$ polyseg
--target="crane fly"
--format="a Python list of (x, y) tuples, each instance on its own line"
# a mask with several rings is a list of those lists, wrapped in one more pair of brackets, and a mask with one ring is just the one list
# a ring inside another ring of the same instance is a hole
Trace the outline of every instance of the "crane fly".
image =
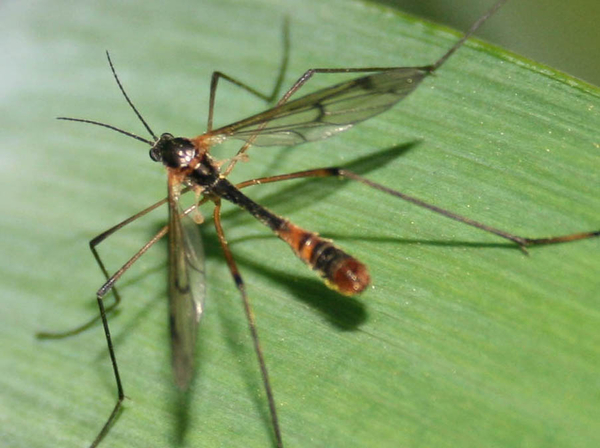
[[(259, 341), (257, 327), (243, 280), (224, 234), (220, 213), (222, 200), (228, 201), (243, 209), (274, 232), (310, 268), (318, 273), (329, 287), (344, 295), (352, 296), (361, 293), (370, 284), (370, 277), (366, 266), (329, 240), (302, 228), (253, 201), (240, 190), (249, 186), (300, 178), (323, 177), (341, 177), (359, 182), (367, 186), (510, 241), (524, 250), (528, 246), (568, 242), (600, 235), (600, 231), (586, 232), (546, 238), (526, 238), (481, 223), (379, 184), (343, 168), (321, 168), (249, 180), (234, 185), (226, 177), (251, 146), (289, 146), (328, 138), (389, 109), (416, 89), (422, 81), (441, 67), (487, 19), (493, 15), (507, 0), (500, 0), (472, 26), (466, 34), (432, 65), (415, 67), (381, 67), (330, 69), (310, 69), (302, 75), (271, 109), (217, 129), (212, 126), (216, 92), (219, 79), (224, 79), (266, 100), (275, 100), (288, 61), (285, 52), (281, 72), (271, 98), (220, 72), (212, 73), (207, 131), (194, 138), (176, 137), (166, 132), (157, 137), (128, 96), (107, 53), (110, 68), (121, 93), (153, 139), (147, 139), (102, 122), (84, 119), (64, 117), (58, 119), (87, 123), (107, 128), (148, 144), (151, 159), (164, 165), (167, 171), (168, 189), (167, 197), (90, 240), (90, 247), (97, 262), (106, 277), (106, 281), (96, 294), (100, 315), (72, 331), (61, 333), (39, 333), (42, 338), (58, 338), (78, 333), (100, 320), (103, 326), (117, 388), (117, 401), (109, 417), (90, 447), (96, 447), (107, 433), (117, 417), (125, 396), (106, 315), (121, 302), (114, 284), (149, 248), (169, 233), (169, 284), (172, 360), (175, 382), (182, 389), (187, 389), (192, 377), (197, 327), (203, 312), (204, 298), (206, 294), (201, 240), (197, 223), (193, 218), (199, 206), (209, 201), (215, 204), (213, 216), (218, 239), (243, 304), (267, 399), (275, 446), (282, 448), (283, 442), (275, 402), (265, 359)], [(163, 228), (114, 274), (109, 274), (95, 247), (118, 230), (165, 203), (169, 211), (168, 225)], [(293, 100), (289, 98), (316, 73), (361, 73), (371, 73), (315, 92)], [(212, 147), (229, 139), (243, 140), (244, 144), (222, 172), (210, 153)], [(184, 209), (180, 202), (181, 195), (193, 191), (198, 198), (192, 206)], [(112, 290), (116, 301), (105, 308), (104, 298)]]

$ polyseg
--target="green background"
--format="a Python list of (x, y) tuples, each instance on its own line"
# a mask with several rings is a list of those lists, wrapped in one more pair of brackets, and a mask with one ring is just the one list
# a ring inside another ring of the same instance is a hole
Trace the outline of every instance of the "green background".
[[(510, 0), (508, 7), (477, 34), (488, 40), (532, 59), (546, 64), (597, 85), (600, 85), (600, 34), (597, 23), (600, 16), (600, 2), (593, 0), (522, 0), (514, 1)], [(466, 29), (491, 2), (484, 0), (466, 0), (462, 1), (436, 0), (380, 0), (381, 3), (389, 5), (403, 11), (460, 29)]]
[[(360, 297), (348, 299), (331, 292), (261, 225), (228, 205), (223, 223), (252, 298), (277, 400), (286, 446), (361, 447), (597, 447), (600, 443), (599, 240), (533, 249), (528, 257), (498, 239), (350, 183), (329, 178), (250, 188), (247, 194), (298, 224), (335, 240), (370, 267), (374, 285)], [(149, 161), (145, 145), (96, 127), (54, 121), (60, 115), (97, 119), (142, 134), (143, 129), (118, 93), (103, 54), (109, 49), (125, 86), (154, 130), (193, 137), (204, 130), (210, 72), (221, 69), (265, 91), (272, 85), (281, 52), (281, 24), (286, 13), (291, 16), (291, 57), (286, 86), (308, 67), (420, 65), (434, 61), (458, 38), (456, 32), (430, 26), (379, 5), (354, 1), (220, 2), (101, 2), (3, 3), (0, 7), (2, 38), (0, 153), (2, 169), (0, 367), (0, 417), (3, 447), (87, 446), (114, 405), (114, 385), (100, 326), (65, 341), (37, 341), (35, 331), (68, 329), (96, 313), (94, 292), (103, 281), (86, 244), (98, 233), (165, 195), (164, 169)], [(599, 228), (600, 188), (599, 90), (550, 69), (473, 40), (410, 97), (390, 111), (332, 139), (292, 149), (252, 148), (250, 163), (237, 165), (232, 180), (331, 165), (344, 165), (382, 183), (495, 226), (533, 237)], [(207, 208), (204, 230), (209, 288), (207, 310), (200, 328), (196, 380), (187, 396), (177, 393), (170, 373), (166, 302), (166, 244), (161, 244), (145, 255), (121, 281), (124, 304), (111, 323), (127, 396), (125, 410), (103, 445), (114, 447), (270, 447), (270, 427), (259, 376), (238, 297), (218, 247)], [(116, 269), (166, 222), (164, 209), (120, 232), (99, 248), (108, 265)], [(229, 85), (218, 92), (217, 126), (261, 110), (261, 102)], [(511, 17), (523, 2), (509, 3), (489, 24)], [(322, 76), (306, 89), (326, 86), (341, 78)], [(215, 148), (216, 157), (230, 157), (236, 145)], [(470, 13), (473, 19), (490, 5), (481, 5)]]

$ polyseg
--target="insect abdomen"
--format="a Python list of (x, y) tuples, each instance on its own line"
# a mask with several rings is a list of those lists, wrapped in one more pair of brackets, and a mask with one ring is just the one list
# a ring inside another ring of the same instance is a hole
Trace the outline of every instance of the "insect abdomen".
[(284, 241), (288, 243), (297, 256), (311, 268), (316, 271), (322, 276), (329, 287), (345, 295), (354, 295), (362, 292), (370, 284), (370, 277), (366, 266), (334, 245), (332, 241), (322, 238), (318, 234), (304, 230), (256, 203), (242, 193), (224, 178), (218, 178), (210, 188), (209, 192), (229, 201), (250, 212), (254, 217), (267, 226)]
[(286, 221), (286, 224), (276, 232), (281, 239), (287, 242), (298, 257), (302, 260), (312, 269), (316, 271), (322, 276), (329, 287), (345, 295), (354, 295), (362, 292), (370, 284), (370, 277), (366, 266), (336, 246), (329, 240), (322, 238), (318, 234), (307, 231)]

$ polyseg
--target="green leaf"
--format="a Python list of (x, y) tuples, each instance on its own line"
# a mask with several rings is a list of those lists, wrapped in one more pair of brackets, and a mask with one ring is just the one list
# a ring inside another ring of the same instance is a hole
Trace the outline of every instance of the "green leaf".
[[(349, 182), (331, 179), (297, 181), (248, 189), (249, 196), (302, 226), (333, 239), (370, 267), (374, 285), (358, 298), (344, 298), (330, 291), (284, 245), (250, 217), (226, 205), (223, 223), (253, 304), (277, 402), (286, 447), (411, 447), (594, 447), (599, 445), (600, 293), (598, 239), (533, 249), (528, 257), (502, 240)], [(53, 120), (64, 115), (99, 120), (144, 135), (144, 130), (118, 92), (103, 55), (109, 49), (125, 87), (154, 131), (193, 136), (203, 132), (211, 71), (218, 69), (266, 92), (272, 87), (280, 63), (283, 17), (291, 17), (291, 58), (285, 86), (311, 67), (423, 65), (435, 61), (460, 35), (373, 4), (345, 0), (291, 2), (218, 0), (199, 4), (135, 2), (4, 4), (0, 20), (4, 38), (0, 44), (7, 66), (1, 76), (2, 213), (0, 234), (2, 290), (0, 405), (4, 447), (85, 446), (93, 440), (113, 406), (116, 392), (101, 326), (61, 341), (36, 341), (35, 331), (69, 330), (97, 313), (94, 292), (104, 281), (86, 245), (91, 238), (166, 194), (163, 168), (150, 162), (144, 145), (101, 128)], [(600, 90), (476, 40), (471, 40), (438, 72), (395, 108), (333, 139), (289, 149), (253, 148), (250, 163), (239, 163), (231, 179), (238, 180), (324, 166), (346, 165), (381, 183), (495, 227), (534, 237), (598, 229), (600, 204)], [(204, 229), (209, 287), (207, 309), (200, 327), (196, 379), (188, 394), (177, 393), (170, 371), (166, 297), (166, 245), (158, 244), (127, 272), (120, 283), (123, 305), (110, 322), (126, 394), (125, 408), (101, 447), (266, 447), (273, 443), (267, 408), (240, 301), (218, 246), (208, 207)], [(163, 209), (117, 233), (99, 247), (109, 267), (114, 271), (167, 222)], [(223, 125), (266, 107), (250, 95), (224, 83), (218, 93), (215, 125)], [(347, 78), (322, 75), (309, 82), (306, 92)], [(217, 158), (231, 157), (236, 146), (214, 149)]]

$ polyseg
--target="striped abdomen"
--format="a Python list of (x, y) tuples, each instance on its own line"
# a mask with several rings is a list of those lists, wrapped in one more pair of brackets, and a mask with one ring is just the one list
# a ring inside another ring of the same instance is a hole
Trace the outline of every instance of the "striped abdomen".
[(370, 277), (366, 266), (334, 245), (332, 241), (322, 238), (318, 234), (307, 231), (287, 221), (276, 233), (281, 239), (288, 243), (297, 256), (302, 260), (312, 269), (318, 272), (324, 279), (327, 285), (345, 295), (354, 295), (363, 291), (370, 282)]
[(324, 279), (327, 285), (345, 295), (354, 295), (360, 293), (369, 285), (370, 277), (366, 266), (334, 245), (330, 240), (322, 238), (316, 233), (309, 232), (293, 224), (250, 199), (224, 178), (214, 178), (211, 184), (204, 181), (202, 171), (197, 170), (189, 176), (190, 180), (204, 187), (208, 192), (227, 200), (250, 212), (254, 217), (267, 226), (284, 241), (288, 243), (297, 256), (302, 260), (312, 269), (318, 272)]

